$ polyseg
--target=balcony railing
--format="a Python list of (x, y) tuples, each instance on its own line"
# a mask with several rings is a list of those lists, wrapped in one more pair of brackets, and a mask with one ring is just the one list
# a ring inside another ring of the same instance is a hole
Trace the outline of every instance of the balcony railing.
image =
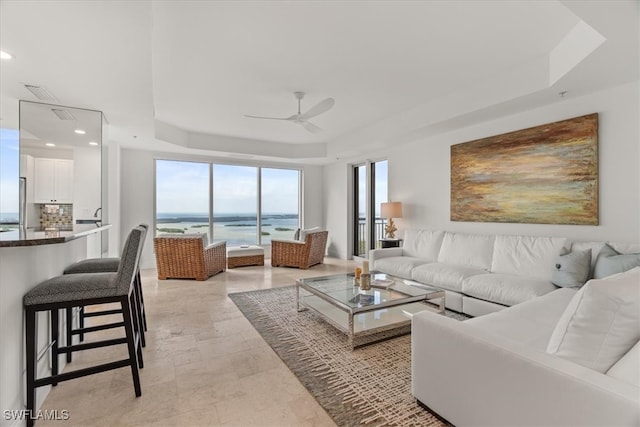
[[(365, 236), (367, 235), (366, 218), (359, 218), (358, 224), (357, 245), (358, 251), (358, 255), (366, 254), (366, 243)], [(380, 248), (380, 239), (385, 238), (384, 228), (386, 224), (386, 219), (378, 217), (376, 217), (374, 224), (374, 244), (376, 249)]]

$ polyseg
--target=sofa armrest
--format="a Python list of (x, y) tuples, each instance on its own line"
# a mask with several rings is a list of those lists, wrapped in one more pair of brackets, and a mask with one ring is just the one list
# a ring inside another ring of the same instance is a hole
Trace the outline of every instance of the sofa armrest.
[(371, 250), (369, 253), (369, 261), (371, 265), (371, 268), (374, 268), (376, 260), (387, 257), (391, 257), (402, 256), (403, 252), (402, 248), (398, 247), (388, 248)]
[(455, 425), (608, 425), (640, 425), (640, 388), (620, 381), (556, 356), (535, 350), (487, 331), (479, 327), (425, 311), (412, 316), (412, 392), (418, 400)]

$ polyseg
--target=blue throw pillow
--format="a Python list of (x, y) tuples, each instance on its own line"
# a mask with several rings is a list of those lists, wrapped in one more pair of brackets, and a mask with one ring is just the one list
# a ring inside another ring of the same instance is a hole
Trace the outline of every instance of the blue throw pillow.
[(583, 251), (575, 251), (564, 254), (560, 254), (556, 259), (555, 267), (553, 272), (551, 281), (554, 285), (562, 287), (580, 287), (588, 280), (591, 263), (591, 248)]
[(614, 274), (621, 273), (629, 270), (640, 265), (640, 254), (621, 254), (607, 244), (600, 250), (600, 251), (596, 260), (593, 278), (598, 279), (610, 276)]

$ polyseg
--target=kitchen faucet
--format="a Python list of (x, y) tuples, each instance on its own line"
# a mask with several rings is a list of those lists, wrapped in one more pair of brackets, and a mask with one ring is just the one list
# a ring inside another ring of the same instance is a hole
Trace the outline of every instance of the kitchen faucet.
[(96, 218), (98, 217), (98, 212), (101, 211), (101, 207), (99, 207), (99, 209), (98, 207), (94, 213), (93, 217)]

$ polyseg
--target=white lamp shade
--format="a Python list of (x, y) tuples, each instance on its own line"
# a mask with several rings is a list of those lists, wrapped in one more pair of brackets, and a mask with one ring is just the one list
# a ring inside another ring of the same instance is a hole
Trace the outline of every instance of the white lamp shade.
[(381, 218), (402, 218), (403, 215), (402, 210), (402, 202), (387, 202), (381, 204)]

